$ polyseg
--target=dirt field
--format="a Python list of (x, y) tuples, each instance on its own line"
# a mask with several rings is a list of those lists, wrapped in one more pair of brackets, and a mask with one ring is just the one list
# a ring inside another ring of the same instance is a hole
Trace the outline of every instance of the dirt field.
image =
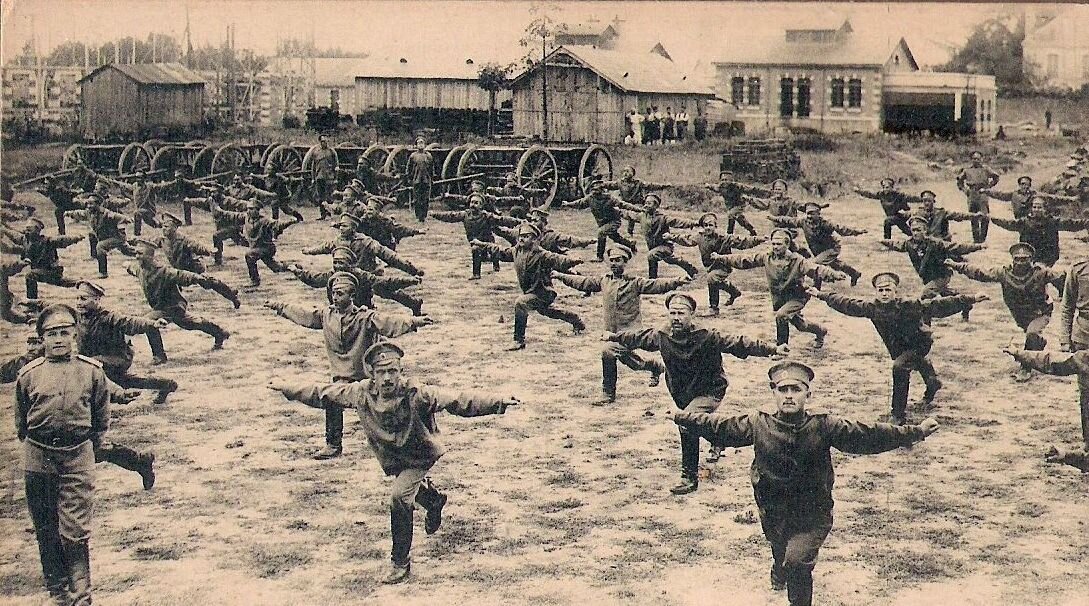
[[(559, 286), (558, 305), (581, 312), (591, 329), (576, 338), (563, 324), (532, 315), (526, 352), (501, 352), (511, 340), (512, 303), (518, 292), (512, 266), (469, 283), (468, 249), (460, 226), (431, 222), (426, 235), (405, 241), (400, 250), (428, 271), (422, 290), (436, 325), (402, 338), (410, 372), (424, 382), (517, 395), (527, 402), (502, 417), (440, 419), (448, 452), (431, 474), (451, 498), (441, 531), (427, 538), (417, 522), (412, 583), (391, 587), (378, 585), (389, 553), (388, 485), (352, 422), (348, 422), (344, 457), (327, 463), (309, 459), (321, 442), (322, 414), (264, 389), (270, 376), (320, 382), (328, 371), (320, 333), (298, 327), (259, 306), (267, 298), (324, 305), (324, 293), (263, 269), (264, 286), (245, 292), (239, 312), (210, 292), (191, 290), (192, 312), (219, 318), (234, 333), (223, 351), (210, 352), (211, 338), (173, 328), (163, 331), (171, 362), (151, 370), (146, 339), (136, 337), (137, 369), (176, 378), (183, 388), (159, 408), (145, 395), (129, 406), (114, 406), (111, 439), (157, 452), (158, 484), (145, 493), (136, 474), (99, 464), (92, 563), (97, 602), (113, 605), (279, 604), (786, 604), (786, 596), (768, 588), (770, 552), (758, 526), (748, 477), (752, 449), (729, 449), (721, 461), (705, 468), (699, 492), (682, 498), (669, 495), (680, 468), (673, 408), (665, 387), (647, 388), (644, 375), (621, 369), (618, 403), (605, 409), (588, 405), (600, 389), (600, 301)], [(1079, 440), (1076, 387), (1073, 378), (1038, 377), (1023, 387), (1009, 378), (1014, 365), (999, 349), (1020, 334), (1000, 299), (999, 289), (957, 277), (954, 288), (991, 294), (964, 325), (958, 318), (937, 321), (933, 360), (946, 385), (937, 402), (941, 431), (913, 449), (866, 457), (837, 454), (836, 522), (816, 569), (816, 600), (824, 605), (913, 604), (1083, 605), (1089, 592), (1088, 475), (1042, 462), (1048, 444), (1074, 446)], [(814, 352), (808, 334), (792, 338), (793, 355), (818, 369), (814, 405), (869, 421), (888, 411), (890, 361), (869, 321), (845, 318), (813, 300), (806, 315), (832, 328), (826, 348)], [(0, 604), (28, 604), (42, 598), (38, 553), (26, 508), (9, 404), (0, 409), (0, 452), (6, 462), (0, 506)], [(879, 247), (881, 213), (878, 203), (844, 196), (825, 212), (832, 220), (871, 230), (847, 241), (843, 257), (866, 274), (858, 287), (832, 286), (866, 297), (873, 272), (889, 269), (902, 273), (907, 291), (919, 287), (906, 257)], [(734, 274), (745, 295), (711, 325), (721, 330), (772, 340), (775, 328), (761, 272)], [(648, 180), (683, 182), (712, 179), (718, 160), (618, 150), (617, 167), (631, 159)], [(765, 359), (726, 359), (731, 386), (721, 411), (741, 411), (769, 403)], [(929, 186), (949, 208), (965, 208), (945, 169), (934, 171), (904, 155), (889, 154), (888, 170), (912, 170), (920, 176), (912, 192)], [(328, 262), (297, 253), (305, 243), (331, 236), (333, 231), (310, 219), (281, 238), (281, 257), (311, 266)], [(113, 257), (108, 306), (134, 314), (144, 310), (137, 284)], [(970, 256), (974, 263), (1003, 264), (1015, 235), (992, 226), (988, 250)], [(1041, 178), (1054, 175), (1066, 147), (1032, 153), (1026, 171)], [(553, 212), (553, 225), (562, 231), (589, 235), (593, 224), (588, 212)], [(95, 275), (84, 242), (63, 251), (62, 260), (73, 277)], [(238, 285), (246, 280), (241, 248), (228, 248), (227, 264), (212, 273)], [(1061, 265), (1089, 254), (1089, 245), (1067, 236)], [(645, 323), (663, 321), (662, 296), (644, 301)], [(18, 353), (23, 333), (6, 327), (0, 354)], [(189, 233), (207, 240), (211, 221), (201, 212)], [(70, 298), (72, 293), (42, 285), (44, 297)], [(706, 294), (702, 280), (689, 287), (703, 304)], [(955, 225), (955, 238), (968, 240), (968, 224)], [(604, 266), (588, 261), (582, 272), (604, 272)], [(642, 253), (630, 269), (646, 275)], [(1045, 335), (1057, 347), (1057, 320)], [(865, 184), (872, 187), (880, 175), (867, 170)], [(0, 398), (12, 402), (12, 386), (2, 387)], [(1000, 187), (1013, 188), (1013, 175), (1006, 175)], [(858, 158), (843, 156), (847, 172)]]

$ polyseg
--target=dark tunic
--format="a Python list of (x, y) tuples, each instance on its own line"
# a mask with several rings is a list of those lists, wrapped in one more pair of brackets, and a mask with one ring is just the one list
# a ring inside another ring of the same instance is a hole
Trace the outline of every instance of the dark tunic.
[(822, 292), (816, 295), (833, 309), (846, 315), (870, 319), (886, 347), (891, 357), (895, 359), (909, 349), (927, 353), (934, 342), (926, 319), (933, 317), (948, 317), (971, 307), (975, 300), (970, 297), (960, 296), (938, 297), (924, 300), (914, 299), (895, 299), (887, 303)]

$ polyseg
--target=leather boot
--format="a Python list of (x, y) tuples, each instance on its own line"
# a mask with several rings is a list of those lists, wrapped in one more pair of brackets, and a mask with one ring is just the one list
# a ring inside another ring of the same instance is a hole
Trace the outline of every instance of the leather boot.
[(788, 599), (790, 606), (812, 606), (813, 581), (811, 570), (805, 569), (803, 570), (793, 570), (787, 577), (787, 584)]
[(413, 512), (411, 507), (402, 503), (391, 504), (391, 527), (392, 541), (391, 560), (392, 566), (389, 576), (382, 582), (387, 584), (401, 582), (408, 576), (410, 565), (410, 558), (413, 530)]
[(92, 603), (91, 598), (91, 585), (89, 555), (89, 548), (87, 540), (75, 542), (67, 541), (62, 538), (64, 549), (64, 556), (67, 564), (69, 580), (69, 594), (71, 606), (88, 606)]
[(675, 495), (682, 495), (691, 493), (698, 489), (699, 440), (697, 435), (681, 429), (680, 434), (681, 450), (682, 482), (669, 491)]
[(443, 508), (448, 501), (448, 496), (440, 492), (435, 488), (430, 479), (427, 479), (417, 495), (416, 501), (422, 505), (426, 511), (425, 524), (425, 530), (426, 534), (431, 535), (438, 531), (441, 526), (442, 520), (442, 512)]

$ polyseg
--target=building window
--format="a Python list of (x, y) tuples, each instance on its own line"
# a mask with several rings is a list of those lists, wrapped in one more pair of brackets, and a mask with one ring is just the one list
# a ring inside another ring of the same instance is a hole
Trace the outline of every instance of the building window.
[(761, 80), (757, 77), (750, 77), (748, 83), (748, 105), (757, 106), (761, 104)]
[(734, 105), (739, 107), (745, 103), (744, 90), (744, 77), (733, 77), (731, 81), (731, 100)]
[(833, 108), (843, 108), (845, 101), (845, 82), (843, 78), (834, 78), (831, 80), (830, 95), (830, 106)]
[(1056, 54), (1048, 54), (1047, 57), (1047, 64), (1046, 73), (1048, 77), (1054, 77), (1058, 75), (1058, 68), (1059, 56)]
[(847, 99), (849, 108), (861, 108), (862, 102), (862, 80), (857, 78), (853, 78), (848, 81), (848, 94)]
[(811, 91), (809, 78), (799, 78), (797, 86), (797, 116), (800, 118), (809, 118), (811, 110)]
[(794, 82), (792, 78), (781, 78), (780, 103), (780, 115), (783, 117), (792, 117), (794, 112)]

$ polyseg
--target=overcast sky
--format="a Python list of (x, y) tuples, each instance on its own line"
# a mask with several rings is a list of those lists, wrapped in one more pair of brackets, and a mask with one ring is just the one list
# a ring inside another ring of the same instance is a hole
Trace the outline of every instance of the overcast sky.
[[(422, 57), (432, 53), (467, 52), (488, 59), (508, 59), (530, 15), (531, 2), (458, 1), (248, 0), (189, 1), (175, 0), (3, 0), (3, 52), (5, 59), (18, 52), (32, 36), (43, 54), (66, 39), (98, 43), (129, 35), (144, 39), (152, 31), (170, 34), (182, 41), (188, 9), (193, 45), (222, 43), (228, 23), (236, 23), (236, 46), (271, 54), (278, 39), (288, 37), (306, 38), (313, 31), (319, 47), (338, 47), (384, 55), (400, 51)], [(880, 30), (889, 35), (905, 35), (920, 63), (931, 64), (946, 59), (942, 43), (961, 43), (975, 22), (1018, 5), (876, 3), (872, 4), (803, 4), (712, 2), (561, 2), (550, 2), (559, 20), (580, 21), (593, 17), (607, 22), (620, 15), (631, 35), (660, 39), (679, 63), (721, 58), (713, 56), (745, 36), (779, 30), (785, 22), (810, 15), (850, 16), (856, 31)]]

